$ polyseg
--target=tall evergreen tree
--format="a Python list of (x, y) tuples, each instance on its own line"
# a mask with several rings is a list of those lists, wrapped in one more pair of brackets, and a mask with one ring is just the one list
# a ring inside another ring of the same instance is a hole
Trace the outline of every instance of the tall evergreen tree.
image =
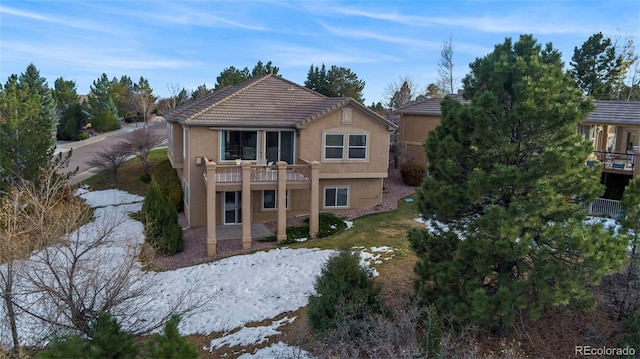
[(121, 128), (121, 120), (113, 93), (112, 83), (104, 72), (99, 79), (93, 82), (93, 83), (90, 87), (90, 93), (88, 98), (89, 110), (93, 127), (98, 131), (109, 131)]
[(363, 93), (365, 82), (359, 79), (357, 75), (348, 68), (332, 65), (328, 71), (323, 63), (320, 69), (312, 65), (308, 73), (304, 86), (329, 97), (350, 97), (357, 101), (364, 103)]
[(426, 302), (435, 303), (440, 310), (451, 313), (460, 321), (469, 321), (492, 328), (503, 337), (520, 312), (525, 311), (535, 319), (547, 305), (592, 304), (589, 287), (620, 266), (627, 244), (598, 225), (585, 225), (586, 213), (577, 202), (592, 200), (603, 192), (599, 180), (599, 171), (584, 165), (592, 148), (576, 134), (576, 127), (594, 107), (590, 100), (583, 98), (563, 69), (560, 54), (549, 44), (543, 49), (531, 35), (522, 35), (517, 43), (508, 38), (490, 54), (471, 63), (471, 73), (463, 79), (465, 95), (472, 103), (464, 105), (447, 98), (442, 103), (442, 122), (425, 142), (430, 172), (418, 192), (417, 201), (421, 212), (431, 225), (429, 229), (409, 231), (409, 240), (418, 257), (416, 289)]
[(205, 96), (210, 93), (210, 92), (209, 88), (208, 90), (206, 84), (201, 84), (203, 85), (199, 85), (197, 89), (191, 92), (191, 99), (194, 100), (195, 100), (204, 96)]
[(239, 84), (245, 81), (271, 74), (278, 75), (279, 67), (273, 66), (270, 60), (266, 65), (259, 61), (250, 72), (248, 67), (241, 69), (231, 66), (224, 69), (216, 79), (215, 89), (219, 89), (225, 87)]
[(130, 100), (135, 86), (132, 80), (129, 76), (123, 75), (119, 80), (114, 77), (110, 82), (109, 91), (118, 111), (118, 115), (126, 122), (133, 122), (135, 119), (137, 110)]
[(260, 60), (254, 67), (251, 72), (251, 78), (255, 78), (271, 74), (274, 75), (278, 75), (279, 69), (278, 67), (274, 66), (273, 65), (271, 61), (268, 61), (267, 64), (263, 64)]
[(611, 39), (607, 38), (600, 32), (591, 36), (580, 48), (575, 47), (574, 54), (570, 63), (572, 67), (570, 71), (578, 87), (583, 90), (586, 95), (590, 95), (599, 100), (611, 100), (617, 98), (613, 87), (617, 84), (623, 61), (622, 57), (616, 55), (615, 47), (612, 43)]
[(24, 73), (19, 76), (14, 74), (10, 76), (0, 92), (0, 194), (9, 186), (20, 178), (24, 180), (36, 180), (39, 170), (49, 162), (53, 155), (57, 122), (58, 122), (55, 107), (55, 102), (44, 78), (40, 76), (38, 71), (34, 65), (30, 64)]
[(87, 116), (86, 112), (82, 107), (80, 103), (76, 88), (76, 82), (69, 80), (68, 82), (61, 77), (55, 80), (54, 87), (52, 94), (56, 104), (56, 110), (59, 117), (59, 122), (57, 128), (57, 138), (61, 140), (77, 140), (81, 131), (82, 127), (86, 120)]

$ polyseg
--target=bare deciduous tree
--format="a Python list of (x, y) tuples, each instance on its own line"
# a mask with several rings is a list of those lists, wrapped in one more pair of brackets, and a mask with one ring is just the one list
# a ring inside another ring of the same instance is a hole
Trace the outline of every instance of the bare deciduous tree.
[[(159, 328), (174, 314), (185, 318), (211, 300), (205, 300), (197, 282), (185, 290), (168, 292), (161, 281), (161, 273), (144, 271), (137, 257), (144, 242), (135, 221), (127, 217), (131, 211), (126, 205), (96, 208), (92, 213), (83, 200), (67, 191), (55, 191), (49, 186), (63, 186), (59, 181), (41, 182), (37, 186), (28, 183), (2, 204), (16, 210), (2, 212), (2, 236), (11, 235), (12, 241), (1, 241), (0, 255), (4, 255), (0, 264), (3, 304), (0, 313), (7, 315), (12, 339), (0, 329), (0, 344), (8, 345), (18, 351), (22, 340), (28, 345), (42, 345), (51, 335), (72, 333), (91, 336), (91, 325), (100, 312), (107, 312), (116, 317), (126, 331), (136, 334), (144, 334)], [(16, 270), (16, 265), (8, 271), (7, 263), (19, 264), (22, 270)], [(20, 252), (4, 250), (18, 248)], [(48, 197), (47, 193), (59, 193)], [(6, 257), (8, 252), (14, 257)]]
[(440, 89), (449, 94), (453, 94), (455, 81), (453, 73), (453, 58), (455, 47), (452, 41), (452, 37), (450, 37), (448, 41), (443, 43), (441, 50), (441, 58), (438, 64), (438, 73), (439, 75), (438, 82)]
[(63, 169), (68, 166), (70, 154), (59, 154), (52, 159), (46, 168), (41, 169), (38, 181), (27, 181), (21, 178), (2, 199), (0, 206), (0, 260), (0, 297), (3, 302), (0, 311), (5, 313), (7, 323), (0, 323), (0, 328), (6, 324), (10, 332), (12, 340), (11, 356), (19, 356), (21, 348), (17, 320), (19, 309), (14, 303), (16, 285), (24, 267), (24, 261), (34, 249), (41, 248), (50, 244), (50, 239), (65, 234), (61, 229), (60, 222), (56, 215), (63, 211), (67, 203), (73, 199), (67, 186), (68, 180), (77, 170), (67, 173), (63, 173)]
[(150, 86), (147, 79), (140, 77), (139, 82), (133, 85), (133, 89), (130, 93), (129, 103), (132, 107), (143, 120), (146, 129), (148, 119), (155, 107), (155, 103), (157, 98), (153, 95), (153, 91)]
[(402, 106), (408, 102), (414, 99), (415, 95), (416, 95), (418, 86), (412, 78), (408, 76), (404, 76), (406, 77), (402, 77), (390, 84), (385, 88), (384, 95), (388, 105), (392, 109), (396, 109)]
[(157, 108), (159, 112), (159, 114), (163, 114), (178, 107), (188, 99), (188, 94), (185, 88), (180, 88), (180, 86), (176, 84), (168, 84), (167, 86), (169, 97), (160, 99), (158, 102)]
[(129, 150), (125, 151), (136, 156), (141, 161), (144, 170), (144, 174), (148, 174), (148, 157), (150, 152), (164, 141), (166, 137), (161, 135), (158, 131), (147, 129), (139, 129), (129, 133), (124, 139), (123, 147), (124, 146)]
[(110, 173), (114, 184), (118, 184), (118, 179), (117, 177), (119, 169), (132, 154), (131, 150), (127, 144), (123, 141), (120, 141), (108, 149), (96, 153), (92, 159), (88, 163), (89, 166), (96, 168), (100, 171), (106, 171)]

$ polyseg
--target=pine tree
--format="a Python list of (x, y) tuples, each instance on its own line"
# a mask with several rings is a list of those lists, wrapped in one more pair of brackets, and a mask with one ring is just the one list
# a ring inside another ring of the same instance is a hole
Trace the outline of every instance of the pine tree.
[(164, 196), (155, 180), (151, 180), (142, 209), (142, 218), (145, 225), (144, 229), (146, 242), (156, 249), (160, 253), (166, 255), (172, 255), (184, 250), (184, 239), (182, 229), (178, 222), (178, 215), (174, 205)]
[(87, 117), (85, 110), (81, 106), (74, 81), (67, 81), (60, 77), (55, 80), (54, 87), (52, 94), (56, 104), (56, 111), (59, 118), (59, 122), (57, 128), (57, 138), (61, 140), (78, 140), (82, 127), (86, 121)]
[(616, 55), (615, 47), (612, 43), (611, 39), (607, 38), (600, 32), (591, 36), (580, 48), (575, 47), (571, 63), (572, 68), (570, 71), (578, 87), (583, 90), (586, 95), (592, 96), (596, 99), (601, 100), (612, 100), (617, 98), (614, 89), (623, 65), (623, 58)]
[(61, 358), (114, 359), (131, 359), (136, 358), (139, 350), (134, 344), (134, 339), (132, 335), (123, 331), (117, 320), (107, 313), (99, 313), (95, 323), (92, 324), (92, 333), (91, 338), (85, 339), (77, 335), (70, 335), (54, 338), (48, 348), (37, 355), (38, 358), (49, 358), (54, 359)]
[(376, 313), (380, 314), (386, 312), (380, 294), (380, 288), (374, 283), (370, 273), (361, 267), (359, 255), (346, 251), (342, 251), (328, 260), (315, 284), (316, 294), (309, 297), (308, 315), (311, 326), (318, 332), (323, 332), (336, 328), (340, 325), (347, 325), (350, 320), (364, 319), (366, 315)]
[(180, 336), (178, 325), (180, 320), (179, 317), (174, 315), (170, 319), (165, 325), (163, 335), (157, 334), (152, 337), (148, 343), (147, 349), (149, 358), (168, 359), (183, 359), (198, 358), (198, 350), (186, 340), (186, 338)]
[(88, 98), (89, 110), (93, 127), (97, 131), (112, 131), (121, 127), (121, 118), (120, 118), (114, 93), (113, 83), (108, 78), (104, 72), (99, 79), (93, 82), (92, 86), (90, 87), (91, 91)]
[(10, 76), (0, 92), (0, 194), (7, 189), (8, 185), (17, 182), (19, 177), (24, 180), (36, 180), (39, 170), (49, 162), (54, 152), (57, 121), (54, 100), (44, 78), (40, 77), (38, 70), (32, 64), (27, 67), (26, 72), (18, 76), (14, 74)]
[(598, 225), (585, 225), (586, 213), (577, 202), (590, 201), (602, 193), (598, 170), (584, 165), (591, 150), (589, 145), (576, 134), (576, 127), (594, 107), (591, 100), (583, 98), (563, 69), (560, 54), (549, 44), (543, 49), (531, 35), (522, 35), (516, 44), (508, 39), (491, 53), (471, 64), (471, 72), (463, 80), (465, 95), (472, 103), (466, 106), (447, 98), (442, 105), (442, 123), (429, 137), (425, 144), (430, 176), (426, 178), (418, 192), (418, 206), (425, 219), (431, 220), (431, 229), (409, 231), (409, 239), (418, 256), (416, 289), (426, 303), (434, 303), (440, 311), (451, 312), (458, 321), (477, 323), (494, 329), (500, 336), (506, 336), (518, 313), (524, 310), (536, 319), (546, 306), (592, 305), (590, 286), (619, 267), (627, 244)]
[(334, 65), (327, 71), (323, 63), (320, 69), (311, 65), (307, 75), (307, 80), (304, 82), (306, 87), (329, 97), (350, 97), (362, 103), (364, 102), (363, 92), (365, 84), (363, 80), (358, 79), (358, 76), (348, 68), (340, 67)]

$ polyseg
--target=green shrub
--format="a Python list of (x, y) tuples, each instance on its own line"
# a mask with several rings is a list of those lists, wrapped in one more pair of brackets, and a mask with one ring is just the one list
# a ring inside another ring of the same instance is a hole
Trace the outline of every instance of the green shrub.
[[(315, 287), (316, 294), (310, 296), (308, 308), (309, 323), (315, 331), (321, 333), (367, 317), (367, 316), (386, 312), (380, 293), (380, 287), (374, 284), (373, 279), (369, 272), (360, 266), (360, 256), (347, 251), (342, 251), (328, 259), (320, 275), (316, 280)], [(352, 333), (356, 336), (363, 333)]]
[(132, 335), (123, 331), (116, 319), (111, 317), (108, 313), (99, 313), (97, 320), (92, 325), (92, 334), (90, 340), (86, 340), (77, 335), (71, 335), (54, 338), (48, 348), (37, 355), (38, 358), (134, 358), (138, 355), (138, 348), (134, 346), (134, 339)]
[(180, 336), (178, 329), (179, 317), (174, 315), (165, 325), (163, 335), (157, 334), (152, 336), (147, 345), (147, 352), (145, 356), (147, 358), (178, 359), (193, 359), (198, 358), (198, 350), (186, 340), (186, 338)]
[(89, 138), (90, 138), (90, 136), (88, 132), (81, 132), (78, 136), (78, 140), (85, 140)]
[[(317, 236), (319, 238), (327, 237), (337, 233), (345, 229), (346, 225), (343, 219), (332, 213), (326, 212), (321, 212), (319, 215), (319, 226)], [(283, 244), (290, 244), (296, 242), (296, 240), (303, 238), (308, 238), (309, 234), (309, 220), (308, 218), (304, 220), (305, 224), (298, 226), (287, 227), (286, 231), (287, 235), (287, 239)], [(268, 242), (277, 240), (275, 235), (262, 239), (263, 242)]]
[(152, 180), (147, 191), (142, 208), (142, 217), (144, 225), (145, 241), (161, 254), (170, 255), (180, 252), (184, 250), (184, 239), (182, 229), (178, 222), (178, 214), (172, 203), (167, 200), (161, 192), (157, 183)]
[(322, 212), (319, 216), (319, 221), (318, 238), (322, 238), (330, 236), (339, 232), (346, 229), (346, 224), (344, 221), (344, 219), (332, 213), (326, 212)]
[(167, 159), (162, 161), (156, 166), (151, 174), (151, 178), (157, 183), (161, 191), (164, 195), (174, 206), (179, 213), (183, 208), (183, 194), (182, 187), (175, 170), (172, 167), (170, 161)]
[(419, 186), (422, 182), (425, 176), (425, 167), (419, 163), (413, 162), (406, 162), (402, 164), (400, 170), (401, 176), (404, 183), (410, 186)]

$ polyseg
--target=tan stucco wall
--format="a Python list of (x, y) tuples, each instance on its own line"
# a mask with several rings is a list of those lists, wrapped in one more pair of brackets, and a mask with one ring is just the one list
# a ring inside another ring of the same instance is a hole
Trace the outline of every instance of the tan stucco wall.
[[(320, 171), (321, 175), (329, 173), (349, 173), (353, 174), (360, 173), (381, 173), (386, 176), (388, 165), (390, 131), (387, 126), (373, 120), (356, 109), (352, 107), (352, 124), (342, 124), (342, 110), (338, 109), (319, 119), (311, 121), (300, 133), (298, 140), (298, 157), (308, 161), (317, 161), (321, 163)], [(324, 144), (324, 136), (325, 132), (350, 134), (368, 134), (368, 158), (364, 160), (323, 160)]]
[[(190, 203), (190, 208), (189, 217), (191, 226), (206, 226), (206, 191), (203, 179), (204, 165), (196, 165), (196, 157), (217, 158), (218, 146), (218, 132), (211, 130), (206, 127), (187, 127), (187, 138), (189, 153), (186, 154), (189, 160), (184, 162), (184, 171), (188, 176)], [(186, 209), (184, 214), (187, 215)]]
[(424, 148), (424, 143), (428, 137), (428, 134), (432, 131), (440, 124), (441, 120), (439, 116), (410, 115), (402, 115), (400, 120), (399, 137), (400, 148), (405, 151), (406, 156), (414, 161), (426, 166), (427, 162), (426, 154)]
[(336, 209), (338, 208), (324, 208), (324, 189), (327, 187), (349, 187), (349, 209), (368, 208), (376, 205), (382, 202), (382, 187), (383, 180), (380, 178), (374, 178), (372, 179), (351, 179), (347, 180), (333, 179), (325, 179), (320, 181), (320, 198), (321, 210)]
[[(349, 199), (349, 208), (366, 208), (381, 203), (382, 179), (387, 176), (390, 131), (387, 126), (372, 119), (353, 107), (350, 124), (343, 124), (343, 111), (339, 109), (321, 118), (313, 120), (303, 129), (299, 129), (296, 138), (296, 157), (310, 162), (315, 161), (320, 162), (320, 192), (321, 206), (324, 202), (324, 186), (346, 186), (350, 188)], [(202, 176), (205, 166), (196, 164), (196, 157), (206, 157), (215, 162), (220, 164), (219, 149), (219, 131), (204, 127), (189, 126), (184, 127), (187, 151), (185, 160), (181, 162), (182, 169), (177, 169), (180, 178), (189, 185), (189, 203), (185, 205), (185, 213), (191, 226), (203, 226), (207, 225), (206, 212), (206, 190)], [(367, 158), (363, 160), (323, 160), (324, 145), (323, 141), (326, 130), (333, 133), (358, 134), (366, 133), (368, 137), (367, 150)], [(305, 215), (309, 213), (310, 194), (309, 190), (291, 190), (290, 206), (286, 217)], [(277, 211), (261, 210), (261, 191), (252, 191), (252, 222), (274, 221), (277, 217)], [(172, 124), (174, 137), (173, 141), (172, 162), (177, 163), (182, 159), (183, 131), (182, 125)], [(258, 141), (258, 150), (262, 152), (263, 130), (259, 130)], [(222, 211), (216, 211), (216, 222), (222, 224)], [(220, 193), (216, 198), (216, 208), (222, 208)], [(257, 158), (261, 158), (263, 154), (259, 153)], [(369, 177), (362, 180), (358, 177)]]

